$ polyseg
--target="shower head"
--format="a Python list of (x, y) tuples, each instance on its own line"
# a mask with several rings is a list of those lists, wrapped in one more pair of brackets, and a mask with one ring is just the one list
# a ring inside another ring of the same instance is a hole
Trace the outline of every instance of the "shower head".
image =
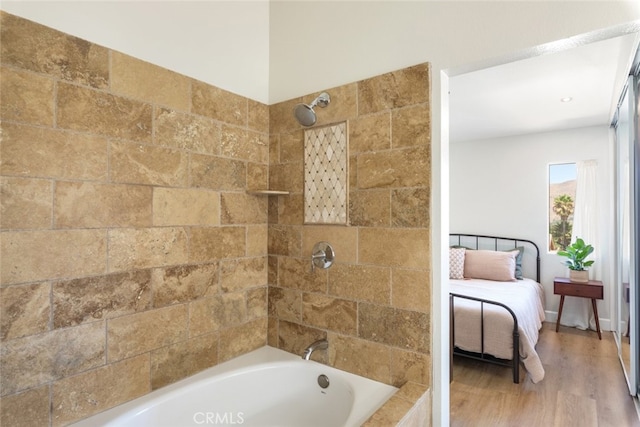
[(299, 123), (304, 126), (313, 126), (316, 122), (316, 114), (314, 110), (314, 106), (319, 106), (324, 109), (330, 102), (330, 98), (329, 93), (323, 92), (315, 99), (309, 105), (301, 103), (297, 105), (294, 109), (294, 114)]

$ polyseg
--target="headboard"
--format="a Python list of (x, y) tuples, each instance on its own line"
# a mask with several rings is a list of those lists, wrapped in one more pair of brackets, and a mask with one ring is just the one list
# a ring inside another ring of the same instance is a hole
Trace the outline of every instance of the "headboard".
[(540, 283), (540, 251), (537, 245), (531, 240), (514, 238), (482, 235), (468, 234), (450, 233), (449, 245), (457, 245), (475, 249), (501, 251), (518, 248), (519, 246), (524, 247), (523, 262), (523, 272), (526, 277), (531, 277), (535, 274), (535, 280)]

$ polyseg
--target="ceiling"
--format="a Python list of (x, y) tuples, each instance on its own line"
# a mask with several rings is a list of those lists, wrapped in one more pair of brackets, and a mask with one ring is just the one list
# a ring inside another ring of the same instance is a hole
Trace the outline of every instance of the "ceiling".
[[(638, 43), (638, 33), (633, 33), (590, 43), (566, 50), (532, 57), (455, 76), (450, 79), (450, 141), (454, 143), (582, 127), (610, 124)], [(562, 102), (561, 98), (571, 98), (571, 102)]]

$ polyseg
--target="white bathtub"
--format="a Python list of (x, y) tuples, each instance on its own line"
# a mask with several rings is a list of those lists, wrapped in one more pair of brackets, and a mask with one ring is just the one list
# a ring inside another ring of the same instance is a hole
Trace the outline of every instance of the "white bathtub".
[[(79, 427), (114, 426), (123, 427), (239, 426), (308, 427), (359, 426), (396, 392), (397, 388), (329, 367), (274, 348), (265, 346), (242, 356), (208, 369), (193, 376), (157, 390), (149, 394), (83, 420), (73, 425)], [(331, 383), (324, 389), (318, 385), (319, 375), (326, 375)]]

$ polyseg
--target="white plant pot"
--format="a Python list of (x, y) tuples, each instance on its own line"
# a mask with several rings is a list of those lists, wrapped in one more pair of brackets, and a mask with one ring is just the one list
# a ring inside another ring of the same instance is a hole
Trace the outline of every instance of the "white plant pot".
[(569, 270), (570, 274), (569, 275), (571, 282), (581, 283), (585, 283), (589, 282), (589, 272), (586, 270), (579, 271), (573, 270)]

